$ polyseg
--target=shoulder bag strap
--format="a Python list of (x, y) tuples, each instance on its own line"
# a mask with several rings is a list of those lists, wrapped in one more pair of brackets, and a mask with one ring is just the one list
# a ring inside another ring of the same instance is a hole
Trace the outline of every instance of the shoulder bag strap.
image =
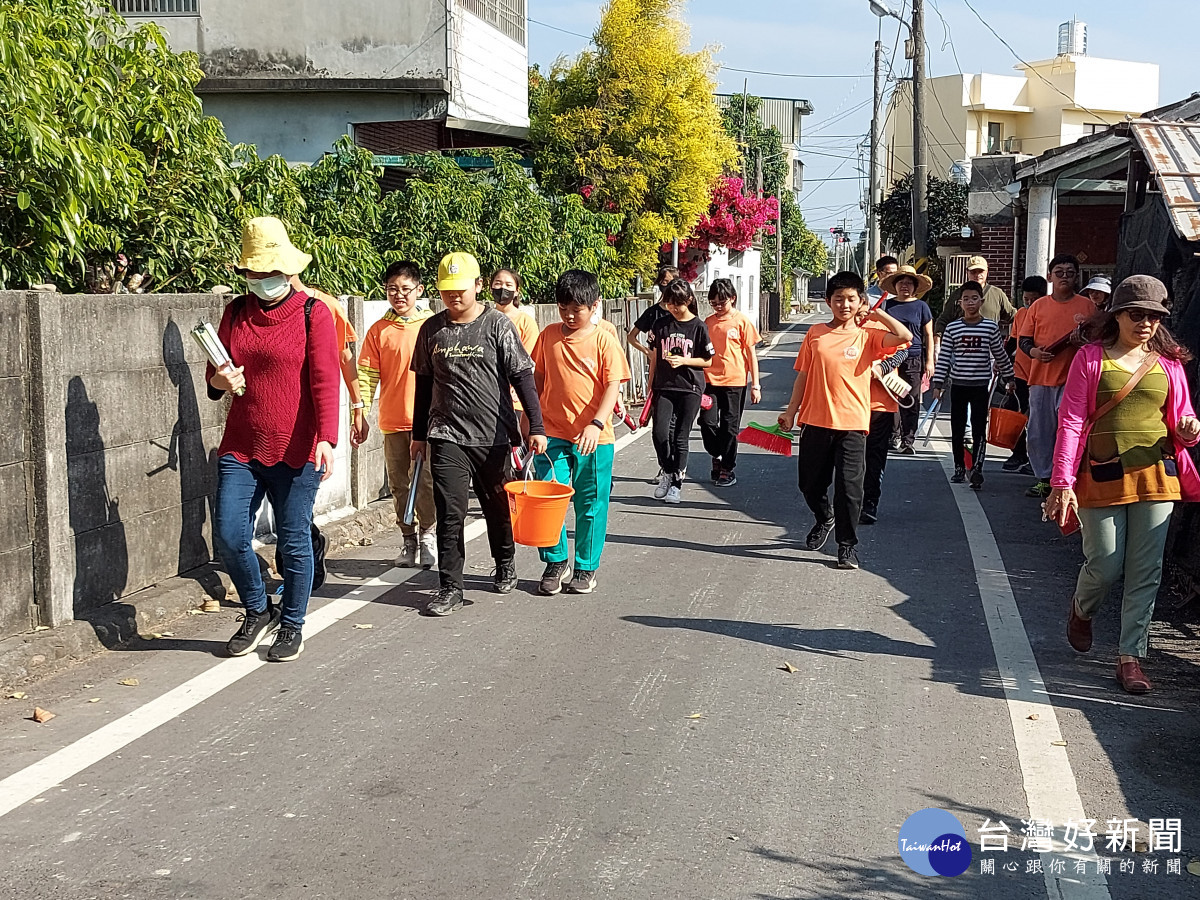
[(1159, 362), (1159, 354), (1151, 352), (1145, 358), (1140, 366), (1130, 377), (1126, 383), (1108, 402), (1096, 409), (1088, 419), (1084, 429), (1090, 431), (1101, 418), (1109, 413), (1127, 397), (1143, 378)]

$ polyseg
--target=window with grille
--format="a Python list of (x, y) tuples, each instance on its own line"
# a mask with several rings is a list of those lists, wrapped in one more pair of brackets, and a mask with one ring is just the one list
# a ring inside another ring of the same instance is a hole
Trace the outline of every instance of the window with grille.
[(117, 13), (126, 16), (194, 16), (199, 14), (199, 0), (115, 0), (115, 9)]
[(523, 46), (526, 46), (527, 18), (526, 0), (459, 0), (459, 4), (465, 9), (499, 30), (505, 35)]

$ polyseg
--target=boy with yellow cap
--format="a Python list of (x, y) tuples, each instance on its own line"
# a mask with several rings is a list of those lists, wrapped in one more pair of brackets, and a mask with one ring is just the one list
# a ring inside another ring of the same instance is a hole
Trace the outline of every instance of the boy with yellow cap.
[(509, 388), (516, 392), (530, 422), (530, 444), (538, 454), (548, 447), (533, 372), (533, 364), (508, 316), (479, 302), (478, 296), (483, 285), (477, 260), (470, 254), (457, 252), (446, 255), (439, 265), (437, 285), (445, 309), (423, 323), (413, 353), (412, 369), (416, 376), (411, 455), (424, 454), (431, 464), (437, 525), (439, 592), (426, 608), (427, 615), (446, 616), (463, 606), (464, 534), (469, 487), (473, 486), (486, 522), (491, 552), (495, 562), (494, 591), (509, 594), (516, 586), (515, 549), (505, 487), (511, 448), (520, 438)]

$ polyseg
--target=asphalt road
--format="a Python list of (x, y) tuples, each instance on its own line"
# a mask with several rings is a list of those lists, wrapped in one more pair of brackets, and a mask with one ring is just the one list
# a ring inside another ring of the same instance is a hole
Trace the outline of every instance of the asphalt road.
[[(1096, 651), (1080, 658), (1065, 644), (1063, 615), (1078, 561), (1078, 538), (1062, 539), (1021, 494), (1026, 479), (1000, 474), (997, 460), (979, 503), (946, 481), (944, 441), (889, 465), (879, 525), (863, 529), (862, 570), (839, 572), (831, 555), (802, 548), (811, 520), (795, 488), (795, 461), (746, 451), (734, 488), (712, 488), (697, 432), (683, 504), (670, 508), (650, 497), (655, 464), (648, 438), (631, 442), (619, 452), (609, 542), (595, 595), (542, 598), (534, 594), (541, 567), (533, 550), (521, 550), (519, 592), (502, 598), (486, 591), (491, 566), (483, 539), (468, 545), (471, 605), (445, 620), (417, 615), (437, 581), (431, 572), (404, 578), (389, 566), (397, 544), (385, 541), (338, 559), (309, 619), (324, 626), (293, 665), (220, 658), (237, 610), (186, 618), (168, 634), (101, 657), (27, 688), (26, 699), (0, 701), (0, 879), (5, 896), (62, 900), (125, 898), (599, 898), (1148, 898), (1192, 896), (1199, 882), (1185, 868), (1197, 851), (1196, 678), (1177, 628), (1159, 622), (1149, 671), (1161, 688), (1145, 699), (1123, 696), (1114, 683), (1115, 605), (1098, 625)], [(1087, 811), (1113, 873), (1106, 878), (1045, 875), (1056, 856), (1020, 849), (1022, 822), (1032, 811)], [(975, 855), (970, 868), (957, 879), (917, 875), (898, 856), (901, 823), (927, 806), (949, 810), (961, 820)], [(1105, 821), (1112, 818), (1180, 818), (1180, 852), (1105, 853)], [(786, 397), (799, 330), (793, 330), (764, 361), (765, 404), (746, 416), (770, 423)], [(1013, 836), (1009, 851), (980, 853), (978, 829), (986, 819), (1005, 821)], [(35, 704), (57, 714), (43, 726), (26, 719)]]

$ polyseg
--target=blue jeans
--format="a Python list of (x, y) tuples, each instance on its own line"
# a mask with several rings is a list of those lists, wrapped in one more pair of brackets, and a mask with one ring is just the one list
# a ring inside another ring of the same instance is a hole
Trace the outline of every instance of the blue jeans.
[(265, 496), (269, 499), (274, 510), (278, 553), (284, 583), (281, 624), (299, 630), (303, 625), (314, 577), (313, 545), (310, 530), (320, 476), (311, 462), (298, 470), (281, 463), (270, 467), (254, 461), (247, 464), (230, 455), (220, 457), (218, 467), (219, 478), (214, 521), (214, 544), (245, 608), (248, 612), (260, 613), (266, 610), (268, 601), (257, 556), (253, 548), (254, 518)]

